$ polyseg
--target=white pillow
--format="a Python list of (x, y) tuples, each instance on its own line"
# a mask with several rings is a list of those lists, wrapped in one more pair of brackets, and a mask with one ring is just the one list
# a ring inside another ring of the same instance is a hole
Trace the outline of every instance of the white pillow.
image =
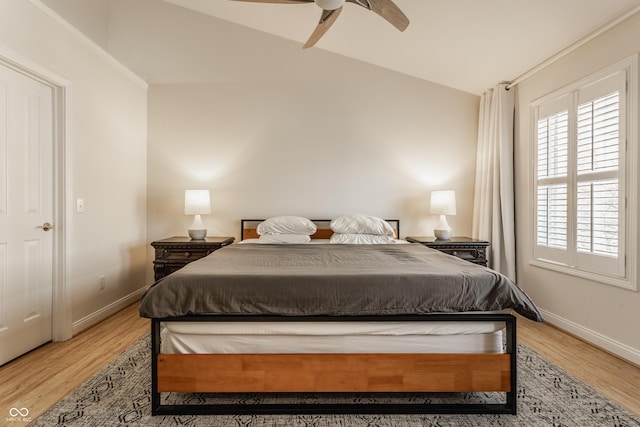
[(310, 236), (306, 234), (263, 234), (258, 238), (258, 243), (265, 244), (305, 244), (310, 242), (311, 240)]
[(394, 244), (395, 240), (392, 236), (388, 236), (369, 234), (364, 234), (360, 233), (356, 234), (335, 233), (331, 236), (330, 243), (333, 244)]
[(335, 219), (331, 222), (330, 227), (335, 233), (344, 234), (365, 234), (385, 236), (394, 236), (394, 231), (390, 224), (378, 217), (361, 214), (354, 214), (350, 215), (343, 215)]
[(288, 234), (311, 235), (315, 233), (317, 229), (316, 225), (308, 219), (296, 216), (281, 216), (270, 218), (258, 224), (256, 231), (259, 235), (270, 234)]

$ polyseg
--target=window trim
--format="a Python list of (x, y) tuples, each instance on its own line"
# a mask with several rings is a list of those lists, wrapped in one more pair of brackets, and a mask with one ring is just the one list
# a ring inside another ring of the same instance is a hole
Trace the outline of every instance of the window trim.
[[(537, 225), (537, 196), (538, 186), (536, 170), (537, 162), (529, 162), (529, 218), (530, 230), (529, 265), (550, 270), (633, 291), (638, 291), (637, 277), (638, 271), (638, 221), (640, 208), (638, 195), (639, 187), (640, 150), (638, 146), (638, 122), (640, 118), (638, 114), (638, 55), (637, 53), (599, 71), (530, 102), (529, 111), (530, 124), (529, 147), (530, 159), (537, 159), (537, 133), (538, 107), (561, 97), (570, 96), (582, 88), (618, 72), (626, 72), (626, 104), (620, 107), (624, 112), (626, 143), (626, 149), (622, 156), (624, 172), (624, 183), (621, 183), (625, 193), (626, 209), (622, 226), (625, 235), (624, 244), (624, 276), (620, 277), (590, 271), (542, 257), (536, 255), (537, 239), (536, 231)], [(574, 231), (569, 230), (568, 238), (573, 238)], [(573, 119), (570, 117), (570, 126), (574, 126)]]

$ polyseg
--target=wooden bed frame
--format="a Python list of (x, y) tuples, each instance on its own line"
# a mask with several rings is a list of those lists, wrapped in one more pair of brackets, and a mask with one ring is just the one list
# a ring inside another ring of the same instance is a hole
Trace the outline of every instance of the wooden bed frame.
[[(320, 316), (303, 317), (277, 316), (204, 315), (159, 319), (151, 319), (152, 403), (152, 415), (212, 414), (395, 413), (491, 413), (516, 414), (517, 369), (516, 358), (516, 317), (510, 314), (483, 314), (452, 314), (406, 315), (400, 316), (356, 316), (352, 317)], [(160, 349), (160, 337), (161, 323), (166, 321), (177, 322), (204, 322), (285, 321), (290, 322), (409, 321), (504, 322), (506, 326), (506, 342), (505, 353), (452, 354), (407, 353), (317, 354), (161, 354)], [(318, 403), (236, 404), (162, 404), (161, 393), (400, 393), (434, 393), (503, 392), (505, 398), (503, 403), (448, 403), (432, 404), (410, 403)], [(245, 225), (259, 220), (243, 220), (243, 239), (253, 237), (254, 228), (245, 233)], [(328, 238), (323, 230), (317, 238)], [(399, 234), (399, 220), (394, 227)]]

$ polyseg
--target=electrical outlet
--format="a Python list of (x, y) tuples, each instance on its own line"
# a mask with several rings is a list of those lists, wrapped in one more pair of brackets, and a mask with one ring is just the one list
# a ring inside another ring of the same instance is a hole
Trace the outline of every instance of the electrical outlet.
[(99, 288), (100, 290), (104, 290), (106, 286), (106, 278), (104, 274), (98, 276), (99, 280)]

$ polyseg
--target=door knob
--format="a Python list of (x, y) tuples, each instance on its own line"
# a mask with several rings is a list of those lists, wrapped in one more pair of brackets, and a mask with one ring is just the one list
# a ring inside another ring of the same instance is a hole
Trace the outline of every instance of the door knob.
[(50, 222), (45, 222), (42, 226), (38, 226), (38, 228), (42, 228), (44, 231), (48, 231), (55, 228), (55, 226), (54, 225), (49, 223)]

